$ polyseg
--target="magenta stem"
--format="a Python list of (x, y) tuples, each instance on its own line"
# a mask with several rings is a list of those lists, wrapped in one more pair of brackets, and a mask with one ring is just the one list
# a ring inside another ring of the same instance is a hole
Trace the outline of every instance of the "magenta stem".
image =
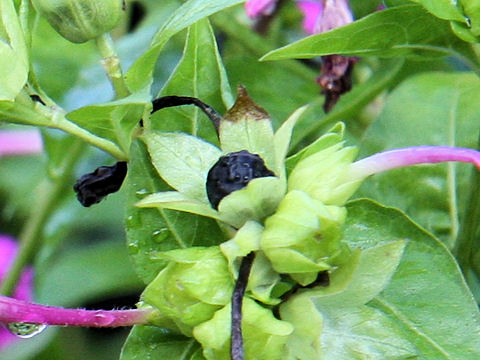
[(152, 310), (146, 309), (116, 310), (98, 310), (68, 309), (31, 303), (7, 297), (0, 296), (0, 323), (32, 323), (49, 325), (72, 326), (95, 327), (109, 327), (130, 326), (138, 324), (146, 324), (148, 316)]
[(352, 180), (362, 179), (374, 174), (389, 170), (396, 168), (412, 165), (423, 164), (428, 164), (453, 161), (471, 163), (480, 169), (480, 152), (472, 149), (451, 147), (447, 146), (419, 146), (417, 147), (401, 148), (378, 153), (369, 157), (357, 161), (352, 164), (349, 171), (348, 178)]

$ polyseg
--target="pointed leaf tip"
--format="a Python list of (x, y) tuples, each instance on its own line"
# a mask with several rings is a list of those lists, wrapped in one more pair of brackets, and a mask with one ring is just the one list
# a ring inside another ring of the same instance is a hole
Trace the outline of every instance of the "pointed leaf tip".
[(237, 98), (233, 106), (227, 112), (224, 116), (224, 119), (228, 121), (235, 122), (239, 121), (245, 118), (250, 119), (258, 120), (262, 120), (269, 119), (270, 117), (266, 110), (261, 107), (254, 102), (250, 97), (247, 92), (245, 86), (239, 85), (237, 88)]

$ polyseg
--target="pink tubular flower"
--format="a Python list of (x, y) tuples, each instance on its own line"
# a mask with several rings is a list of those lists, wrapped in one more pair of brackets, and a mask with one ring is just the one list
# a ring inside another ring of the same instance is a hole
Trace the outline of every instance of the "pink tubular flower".
[[(12, 238), (8, 236), (0, 234), (0, 283), (2, 282), (9, 270), (18, 252), (18, 246), (16, 241)], [(29, 301), (32, 299), (33, 277), (33, 268), (26, 268), (22, 274), (14, 293), (14, 298), (20, 300)], [(17, 339), (16, 337), (3, 328), (0, 328), (0, 349), (6, 346)]]
[(473, 163), (480, 171), (480, 152), (473, 149), (444, 146), (417, 146), (415, 147), (394, 149), (379, 153), (373, 155), (355, 162), (351, 165), (348, 176), (350, 180), (363, 179), (371, 175), (397, 168), (420, 164), (429, 164), (454, 161), (458, 162)]
[(0, 156), (38, 154), (42, 152), (43, 146), (42, 140), (39, 131), (35, 130), (30, 130), (14, 131), (6, 130), (4, 131), (0, 131)]

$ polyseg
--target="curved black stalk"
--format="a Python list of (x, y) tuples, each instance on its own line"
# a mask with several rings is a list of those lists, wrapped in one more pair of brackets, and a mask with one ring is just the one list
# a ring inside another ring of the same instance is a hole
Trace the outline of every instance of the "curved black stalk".
[(212, 122), (218, 135), (220, 123), (222, 116), (214, 109), (197, 98), (192, 97), (180, 96), (165, 96), (156, 99), (152, 101), (153, 108), (151, 112), (152, 114), (159, 110), (164, 108), (185, 105), (194, 105), (201, 109), (209, 118)]
[(255, 252), (251, 252), (243, 258), (239, 270), (238, 276), (232, 296), (231, 311), (231, 343), (230, 352), (232, 360), (244, 360), (243, 338), (242, 333), (242, 309), (243, 297), (246, 289), (251, 268), (255, 256)]

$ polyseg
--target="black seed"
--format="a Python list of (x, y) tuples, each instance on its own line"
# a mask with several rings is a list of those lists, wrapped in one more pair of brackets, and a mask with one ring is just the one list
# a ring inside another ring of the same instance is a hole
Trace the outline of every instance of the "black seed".
[(123, 182), (127, 172), (127, 162), (118, 162), (112, 166), (102, 166), (96, 169), (94, 172), (83, 175), (80, 179), (78, 179), (73, 188), (77, 194), (77, 198), (83, 206), (88, 207), (101, 201), (106, 196), (119, 190)]
[(264, 161), (256, 154), (252, 154), (245, 150), (231, 153), (221, 157), (217, 162), (210, 170), (207, 177), (207, 183), (206, 185), (208, 198), (213, 207), (217, 209), (220, 201), (226, 196), (232, 192), (243, 188), (253, 179), (262, 177), (275, 176), (275, 174), (266, 167)]
[(44, 101), (41, 99), (39, 95), (33, 94), (34, 95), (30, 95), (30, 97), (33, 101), (41, 103), (42, 105), (46, 105)]

